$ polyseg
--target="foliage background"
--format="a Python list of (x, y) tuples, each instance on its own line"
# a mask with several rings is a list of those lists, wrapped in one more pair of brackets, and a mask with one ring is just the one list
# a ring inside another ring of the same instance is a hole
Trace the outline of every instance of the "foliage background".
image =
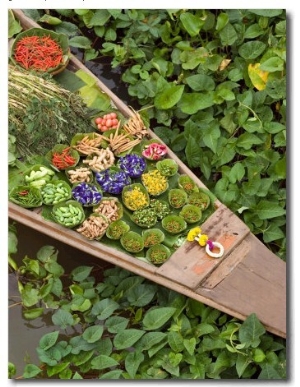
[[(285, 191), (282, 197), (281, 194), (281, 188), (280, 183), (281, 185), (283, 180), (284, 182), (286, 177), (282, 171), (285, 170), (285, 166), (284, 162), (277, 168), (280, 168), (276, 170), (275, 165), (278, 160), (283, 160), (282, 156), (285, 152), (279, 153), (281, 152), (274, 151), (281, 155), (278, 159), (274, 156), (273, 149), (271, 151), (270, 157), (267, 158), (267, 166), (265, 165), (260, 169), (259, 167), (259, 180), (266, 178), (269, 179), (268, 184), (270, 184), (269, 188), (272, 186), (271, 190), (260, 191), (263, 186), (260, 184), (253, 188), (253, 187), (246, 186), (248, 189), (251, 188), (256, 191), (254, 193), (248, 192), (248, 195), (252, 196), (253, 194), (263, 198), (265, 201), (265, 203), (261, 204), (262, 208), (260, 207), (251, 207), (245, 206), (242, 197), (242, 202), (238, 201), (240, 195), (241, 189), (238, 193), (231, 185), (240, 185), (235, 183), (246, 184), (250, 180), (242, 180), (249, 178), (248, 174), (251, 168), (248, 164), (243, 165), (245, 159), (251, 157), (250, 152), (244, 152), (250, 150), (249, 146), (253, 141), (254, 137), (250, 136), (251, 140), (250, 142), (247, 137), (246, 145), (239, 147), (243, 149), (242, 154), (245, 157), (242, 162), (236, 159), (232, 159), (225, 163), (220, 165), (216, 162), (211, 171), (204, 168), (204, 172), (202, 169), (204, 167), (200, 164), (199, 160), (195, 161), (193, 154), (197, 153), (199, 152), (193, 152), (187, 146), (183, 149), (174, 148), (174, 144), (182, 143), (182, 139), (186, 140), (186, 144), (188, 146), (189, 136), (194, 134), (193, 133), (192, 129), (183, 124), (179, 127), (174, 129), (174, 133), (170, 134), (166, 138), (162, 138), (172, 147), (172, 149), (177, 151), (179, 155), (186, 158), (186, 163), (198, 173), (203, 181), (214, 191), (214, 187), (209, 184), (209, 180), (212, 174), (214, 177), (214, 184), (221, 181), (219, 189), (215, 193), (220, 199), (222, 201), (230, 207), (231, 207), (233, 201), (238, 204), (238, 208), (233, 206), (232, 209), (238, 212), (242, 217), (247, 224), (251, 225), (253, 232), (263, 239), (264, 243), (269, 243), (270, 247), (280, 256), (285, 259), (285, 218), (283, 210), (285, 205)], [(149, 111), (149, 118), (156, 121), (157, 125), (154, 129), (158, 134), (162, 134), (162, 130), (164, 131), (169, 125), (168, 121), (171, 117), (163, 113), (168, 113), (182, 119), (186, 119), (188, 117), (181, 117), (185, 115), (190, 116), (196, 115), (197, 116), (198, 112), (194, 113), (187, 111), (178, 111), (177, 104), (179, 100), (173, 105), (174, 99), (171, 103), (168, 96), (164, 95), (162, 90), (167, 85), (167, 89), (170, 86), (168, 81), (168, 85), (161, 79), (161, 68), (160, 71), (156, 67), (160, 68), (160, 65), (154, 67), (153, 73), (158, 72), (158, 78), (157, 80), (151, 73), (150, 79), (152, 75), (156, 84), (158, 79), (160, 80), (163, 86), (161, 90), (158, 91), (158, 95), (160, 94), (161, 99), (151, 100), (144, 100), (144, 95), (138, 98), (142, 106), (154, 103), (154, 109)], [(275, 135), (282, 132), (283, 128), (277, 126), (277, 129), (269, 129), (269, 131), (264, 128), (264, 133), (259, 133), (258, 140), (256, 138), (253, 142), (257, 142), (255, 150), (257, 150), (257, 148), (259, 152), (265, 152), (267, 144), (266, 138), (267, 140), (268, 136), (270, 141), (276, 144), (276, 143), (273, 139)], [(220, 104), (223, 110), (225, 105), (229, 111), (228, 115), (233, 114), (230, 110), (231, 106), (231, 101), (232, 95), (227, 93), (227, 90), (223, 91), (219, 94), (220, 88), (215, 94), (217, 87), (215, 81), (214, 90), (210, 90), (214, 92), (213, 98), (220, 97)], [(204, 142), (200, 147), (204, 152), (208, 152), (207, 154), (207, 158), (210, 159), (211, 155), (216, 154), (218, 149), (212, 149), (214, 146), (213, 141), (205, 140), (205, 135), (201, 135), (199, 139)], [(130, 68), (129, 75), (127, 76), (138, 75), (138, 80), (142, 84), (149, 79), (144, 71), (141, 67), (133, 67), (137, 64), (133, 64)], [(250, 102), (252, 103), (246, 104), (246, 110), (248, 114), (244, 113), (247, 121), (254, 122), (256, 123), (261, 121), (253, 113), (254, 109), (251, 107), (253, 101)], [(218, 125), (220, 133), (222, 132), (221, 138), (228, 140), (234, 132), (230, 132), (228, 124), (225, 119), (225, 123), (223, 120), (223, 125)], [(87, 59), (94, 59), (98, 56), (98, 52), (89, 51), (89, 46), (84, 46), (80, 48), (82, 48), (87, 54)], [(244, 95), (241, 100), (238, 100), (239, 103), (235, 106), (236, 100), (233, 104), (235, 113), (242, 105), (245, 101), (243, 98), (244, 97), (248, 103), (250, 101), (246, 99), (249, 94)], [(279, 102), (277, 100), (283, 101), (284, 97), (282, 93), (277, 99), (271, 96), (272, 102), (269, 103)], [(248, 85), (246, 84), (252, 91), (254, 86), (249, 83), (249, 79), (246, 79), (248, 74), (243, 74), (243, 80), (248, 81)], [(270, 200), (274, 205), (274, 209), (276, 216), (272, 215), (269, 211), (270, 207)], [(143, 58), (133, 58), (139, 66), (143, 66), (139, 63), (143, 62)], [(226, 191), (228, 187), (231, 188), (229, 197), (223, 196)], [(284, 115), (281, 110), (281, 116), (280, 120), (284, 120), (279, 123), (285, 124), (285, 119)], [(278, 67), (275, 66), (275, 71), (270, 71), (270, 68), (268, 68), (268, 73), (277, 73)], [(205, 111), (208, 109), (209, 112), (211, 106), (207, 106), (198, 110)], [(225, 26), (220, 30), (216, 32), (220, 33), (225, 27), (227, 25), (232, 23), (232, 19), (229, 24), (225, 20)], [(182, 90), (179, 88), (174, 89), (170, 89), (176, 96), (176, 92)], [(275, 74), (275, 79), (282, 79), (282, 73), (280, 78), (279, 74)], [(242, 127), (246, 132), (251, 134), (253, 129), (247, 130), (246, 128)], [(120, 58), (114, 53), (113, 55), (117, 62), (118, 62)], [(280, 146), (284, 148), (285, 144), (281, 138)], [(78, 44), (75, 39), (72, 44), (78, 48)], [(264, 214), (265, 215), (259, 216), (258, 214), (262, 209)], [(190, 31), (189, 34), (191, 36), (192, 27), (189, 26), (188, 30)], [(103, 51), (102, 52), (100, 48), (99, 53), (103, 54), (107, 54), (107, 52)], [(250, 216), (245, 218), (246, 212), (250, 212)], [(222, 16), (220, 19), (220, 23), (226, 19)], [(187, 68), (187, 73), (194, 69)], [(108, 49), (112, 47), (108, 45), (105, 49), (109, 51)], [(219, 11), (226, 11), (222, 13), (226, 15), (227, 10), (221, 10)], [(252, 108), (252, 115), (249, 119), (249, 112), (251, 113)], [(226, 36), (225, 40), (231, 37), (225, 34)], [(254, 205), (259, 205), (260, 202), (255, 202)], [(172, 62), (168, 57), (167, 62)], [(238, 167), (232, 168), (236, 165), (240, 165)], [(220, 119), (217, 121), (221, 121), (225, 116)], [(237, 124), (241, 125), (238, 119)], [(197, 121), (199, 117), (194, 117)], [(201, 75), (205, 75), (207, 74), (198, 73)], [(255, 131), (255, 137), (257, 130), (258, 126)], [(122, 49), (121, 51), (121, 58), (122, 60)], [(232, 124), (229, 119), (229, 124), (233, 125)], [(137, 83), (135, 78), (134, 84)], [(271, 227), (272, 233), (269, 232)], [(230, 82), (234, 82), (231, 78)], [(273, 237), (269, 235), (273, 233)], [(85, 21), (82, 25), (85, 26)], [(285, 65), (285, 60), (281, 58), (284, 62)], [(181, 93), (181, 98), (184, 92)], [(267, 196), (271, 193), (272, 196)], [(282, 236), (279, 239), (278, 235)], [(229, 45), (227, 40), (227, 44), (225, 46)], [(224, 70), (229, 66), (228, 64)], [(246, 123), (242, 121), (243, 125)], [(96, 54), (95, 58), (92, 57)], [(191, 85), (188, 86), (192, 89)], [(189, 99), (186, 100), (190, 103)], [(277, 177), (274, 176), (278, 173)], [(281, 22), (277, 20), (279, 24)], [(236, 71), (236, 68), (232, 69)], [(280, 69), (279, 72), (283, 72)], [(146, 79), (142, 78), (146, 76)], [(255, 106), (256, 109), (259, 106)], [(160, 112), (161, 109), (164, 112)], [(204, 117), (200, 115), (200, 118)], [(266, 122), (272, 122), (273, 120)], [(231, 172), (233, 168), (234, 172)], [(252, 178), (255, 175), (251, 175)], [(254, 92), (256, 95), (257, 91)], [(113, 46), (113, 51), (115, 48)], [(261, 61), (261, 56), (259, 58)], [(268, 55), (266, 60), (268, 60)], [(275, 18), (279, 15), (276, 15)], [(276, 145), (275, 148), (278, 148)], [(265, 153), (264, 154), (264, 159), (265, 157)], [(282, 188), (285, 189), (285, 186)], [(117, 50), (117, 54), (119, 53)], [(277, 146), (279, 143), (277, 142)], [(271, 167), (269, 171), (269, 167)], [(242, 208), (247, 207), (249, 208)], [(275, 233), (275, 240), (274, 238)]]

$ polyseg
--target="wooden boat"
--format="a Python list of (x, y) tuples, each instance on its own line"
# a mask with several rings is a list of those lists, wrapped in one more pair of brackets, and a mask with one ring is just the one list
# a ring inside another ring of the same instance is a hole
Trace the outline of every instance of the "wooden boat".
[[(201, 225), (202, 230), (224, 246), (225, 251), (221, 259), (213, 259), (206, 254), (205, 250), (196, 243), (184, 242), (166, 262), (159, 267), (151, 265), (128, 254), (96, 241), (90, 241), (77, 232), (66, 228), (55, 223), (47, 221), (36, 211), (28, 210), (9, 202), (9, 218), (101, 259), (135, 273), (150, 280), (242, 320), (246, 319), (251, 313), (255, 313), (259, 319), (268, 331), (284, 338), (286, 337), (286, 264), (253, 235), (245, 224), (230, 210), (217, 199), (214, 204), (215, 210), (211, 216)], [(132, 116), (132, 110), (127, 106), (115, 95), (75, 57), (71, 56), (68, 68), (75, 71), (81, 69), (85, 71), (95, 79), (99, 88), (109, 96), (119, 111), (126, 117)], [(170, 149), (167, 154), (179, 165), (179, 173), (190, 175), (199, 187), (207, 188)], [(24, 29), (40, 26), (24, 15), (23, 11), (15, 9), (14, 14)], [(149, 129), (150, 137), (156, 138), (155, 134)]]

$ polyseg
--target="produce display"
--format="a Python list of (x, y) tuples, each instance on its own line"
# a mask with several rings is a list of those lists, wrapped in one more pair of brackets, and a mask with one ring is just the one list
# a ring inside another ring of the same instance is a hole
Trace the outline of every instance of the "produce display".
[[(27, 207), (42, 206), (42, 216), (47, 220), (52, 221), (80, 233), (86, 239), (100, 241), (137, 257), (153, 265), (163, 264), (186, 237), (189, 230), (211, 214), (209, 195), (199, 188), (192, 179), (178, 171), (178, 166), (168, 155), (168, 147), (149, 138), (139, 115), (136, 111), (133, 116), (121, 126), (120, 120), (118, 126), (100, 135), (95, 132), (74, 134), (69, 144), (57, 144), (44, 155), (44, 165), (33, 165), (24, 175), (24, 186), (10, 192), (9, 199), (22, 206)], [(117, 139), (124, 144), (132, 145), (126, 151), (120, 153), (118, 147), (112, 147), (112, 144), (117, 145)], [(23, 199), (27, 191), (26, 185), (35, 187), (37, 194), (28, 190), (28, 200)], [(129, 133), (124, 130), (125, 125), (135, 129)], [(122, 142), (127, 138), (129, 142)]]
[[(9, 109), (10, 135), (15, 136), (19, 155), (25, 159), (31, 155), (38, 156), (40, 164), (35, 164), (19, 175), (15, 184), (10, 185), (9, 200), (25, 208), (41, 207), (41, 216), (46, 220), (55, 222), (80, 234), (85, 238), (109, 245), (154, 265), (163, 264), (186, 238), (188, 231), (209, 216), (212, 211), (209, 195), (198, 187), (191, 177), (180, 173), (177, 163), (168, 156), (168, 148), (157, 139), (152, 138), (140, 114), (134, 110), (128, 119), (113, 107), (109, 110), (99, 111), (84, 119), (84, 108), (80, 109), (84, 104), (77, 94), (70, 93), (47, 76), (67, 61), (68, 48), (63, 37), (57, 34), (46, 34), (44, 30), (33, 29), (19, 35), (12, 46), (11, 59), (16, 66), (9, 66)], [(45, 109), (44, 123), (40, 123), (32, 114), (30, 121), (22, 119), (34, 110), (39, 114), (43, 105)], [(37, 76), (36, 72), (44, 72), (43, 77)]]

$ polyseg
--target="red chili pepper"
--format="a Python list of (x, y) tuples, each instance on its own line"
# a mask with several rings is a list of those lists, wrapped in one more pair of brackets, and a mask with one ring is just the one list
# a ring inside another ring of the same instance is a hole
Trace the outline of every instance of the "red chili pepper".
[(29, 36), (23, 38), (17, 42), (14, 55), (16, 61), (21, 64), (24, 68), (28, 69), (31, 68), (35, 70), (47, 71), (48, 69), (57, 67), (62, 61), (63, 57), (63, 52), (60, 46), (49, 36)]
[(28, 195), (29, 191), (27, 190), (23, 190), (25, 191), (21, 191), (18, 193), (20, 196), (24, 196)]
[(72, 166), (76, 163), (76, 159), (71, 155), (70, 154), (70, 147), (66, 148), (60, 153), (57, 152), (53, 153), (52, 158), (52, 164), (59, 169), (64, 169), (68, 167)]

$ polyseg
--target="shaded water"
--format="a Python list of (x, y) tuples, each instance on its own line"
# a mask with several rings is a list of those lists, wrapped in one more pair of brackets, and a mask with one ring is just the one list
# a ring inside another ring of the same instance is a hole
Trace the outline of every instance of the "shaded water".
[[(17, 277), (13, 274), (9, 274), (9, 302), (8, 325), (8, 361), (16, 365), (17, 373), (15, 377), (22, 375), (24, 367), (27, 363), (39, 364), (38, 357), (36, 351), (40, 338), (45, 334), (55, 330), (51, 319), (52, 315), (51, 311), (47, 312), (41, 317), (31, 321), (24, 319), (22, 315), (22, 309), (18, 302), (20, 301), (17, 283)], [(17, 228), (18, 244), (18, 252), (13, 257), (20, 266), (22, 260), (26, 255), (31, 258), (35, 258), (37, 253), (40, 248), (46, 245), (52, 245), (58, 252), (58, 262), (64, 269), (66, 273), (70, 273), (72, 269), (78, 266), (83, 265), (91, 266), (100, 268), (100, 272), (110, 266), (108, 263), (65, 244), (21, 224), (15, 223)], [(130, 100), (125, 86), (119, 82), (121, 75), (120, 70), (111, 70), (110, 64), (104, 65), (92, 62), (88, 62), (84, 64), (108, 87), (122, 100), (125, 102)], [(82, 59), (79, 52), (75, 55), (80, 59)], [(96, 278), (101, 280), (101, 275)], [(135, 104), (130, 103), (132, 107)]]

